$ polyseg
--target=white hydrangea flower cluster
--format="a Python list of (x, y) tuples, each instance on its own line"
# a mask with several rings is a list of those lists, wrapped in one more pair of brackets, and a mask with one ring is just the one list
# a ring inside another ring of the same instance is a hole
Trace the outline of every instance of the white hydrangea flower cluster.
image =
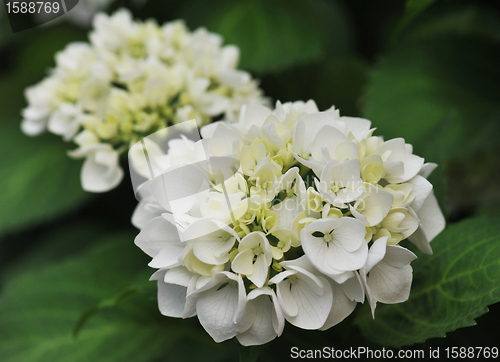
[[(401, 303), (409, 297), (412, 278), (411, 261), (417, 256), (398, 244), (407, 238), (425, 253), (432, 253), (429, 242), (444, 228), (444, 220), (427, 177), (436, 166), (413, 154), (412, 147), (401, 138), (386, 141), (372, 134), (371, 122), (362, 118), (341, 117), (335, 108), (320, 113), (314, 101), (280, 104), (273, 110), (257, 105), (243, 106), (237, 123), (220, 121), (201, 128), (202, 141), (194, 142), (184, 138), (170, 144), (171, 155), (184, 154), (184, 158), (172, 157), (167, 159), (164, 168), (167, 172), (191, 164), (182, 182), (182, 190), (198, 197), (169, 205), (156, 178), (142, 189), (143, 197), (133, 216), (133, 224), (142, 229), (134, 242), (153, 259), (149, 265), (159, 270), (151, 277), (158, 282), (159, 310), (166, 316), (187, 318), (197, 315), (204, 328), (218, 342), (236, 337), (243, 346), (263, 344), (281, 335), (286, 321), (300, 328), (325, 330), (344, 320), (366, 298), (374, 314), (376, 303)], [(199, 167), (201, 145), (206, 149), (208, 159), (235, 158), (240, 162), (237, 172), (218, 185), (206, 167)]]
[(89, 43), (81, 42), (72, 43), (56, 55), (56, 66), (44, 80), (26, 90), (28, 105), (23, 111), (22, 130), (29, 135), (38, 135), (46, 129), (68, 141), (73, 141), (80, 147), (69, 154), (73, 158), (86, 158), (82, 171), (82, 186), (86, 191), (103, 192), (112, 189), (122, 180), (123, 172), (118, 162), (119, 156), (141, 138), (168, 126), (190, 119), (196, 119), (200, 126), (223, 116), (228, 120), (234, 120), (242, 104), (262, 104), (266, 102), (255, 80), (247, 73), (237, 69), (239, 49), (233, 45), (222, 46), (222, 38), (201, 28), (193, 32), (189, 31), (181, 20), (158, 26), (153, 20), (134, 22), (129, 11), (120, 10), (110, 16), (98, 13), (95, 17)]

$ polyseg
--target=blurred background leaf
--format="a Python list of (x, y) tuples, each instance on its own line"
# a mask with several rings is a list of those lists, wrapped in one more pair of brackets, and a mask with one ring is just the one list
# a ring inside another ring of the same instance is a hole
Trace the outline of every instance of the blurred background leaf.
[[(371, 74), (364, 105), (364, 116), (372, 121), (386, 138), (404, 137), (406, 141), (414, 146), (415, 153), (420, 155), (430, 162), (436, 162), (440, 166), (429, 179), (433, 183), (442, 206), (456, 218), (464, 209), (471, 208), (470, 203), (466, 204), (447, 198), (454, 187), (454, 183), (447, 183), (447, 179), (453, 177), (462, 180), (473, 172), (450, 176), (448, 167), (450, 162), (455, 159), (462, 163), (465, 156), (488, 152), (495, 159), (498, 154), (498, 146), (496, 136), (500, 130), (500, 72), (497, 65), (500, 51), (500, 43), (489, 36), (473, 31), (476, 27), (469, 27), (470, 33), (445, 33), (439, 32), (438, 36), (404, 42), (384, 56)], [(500, 27), (498, 20), (495, 26)], [(461, 22), (459, 16), (456, 21)]]
[(406, 28), (422, 13), (431, 5), (437, 1), (435, 0), (407, 0), (406, 3), (405, 13), (396, 28), (393, 34), (392, 41), (396, 41), (400, 33)]
[(222, 35), (228, 44), (237, 44), (241, 50), (240, 64), (242, 68), (259, 73), (282, 70), (300, 64), (316, 60), (329, 54), (336, 57), (346, 54), (351, 46), (350, 31), (348, 20), (342, 7), (338, 2), (321, 0), (311, 0), (305, 1), (293, 0), (289, 1), (281, 0), (268, 1), (260, 0), (248, 0), (236, 1), (217, 0), (209, 2), (198, 0), (185, 3), (180, 12), (180, 17), (186, 19), (189, 26), (193, 28), (203, 26), (210, 30)]
[(48, 135), (31, 139), (20, 133), (18, 121), (4, 120), (0, 125), (0, 166), (2, 173), (0, 180), (0, 189), (4, 192), (0, 202), (0, 234), (4, 234), (21, 228), (27, 224), (38, 223), (59, 215), (82, 203), (89, 195), (82, 190), (79, 178), (81, 162), (72, 160), (66, 154), (67, 146), (55, 137)]
[(406, 29), (402, 37), (401, 41), (417, 40), (442, 37), (453, 35), (457, 36), (459, 35), (471, 37), (472, 36), (479, 37), (493, 41), (500, 41), (500, 24), (498, 16), (493, 9), (475, 4), (467, 4), (467, 6), (459, 7), (439, 7), (415, 21), (412, 27)]
[[(168, 355), (183, 338), (197, 336), (197, 347), (203, 351), (210, 350), (209, 361), (223, 360), (232, 352), (216, 344), (199, 328), (194, 328), (187, 322), (162, 317), (157, 308), (155, 282), (147, 283), (152, 270), (147, 267), (148, 257), (138, 252), (131, 241), (135, 234), (125, 233), (99, 238), (82, 254), (39, 268), (34, 264), (17, 275), (5, 286), (0, 307), (0, 357), (2, 361), (88, 361), (92, 360), (107, 361), (150, 361)], [(149, 286), (145, 292), (135, 294), (109, 305), (91, 316), (75, 338), (72, 333), (76, 324), (84, 311), (101, 301), (111, 298), (138, 281)], [(78, 229), (73, 236), (78, 237)]]
[(22, 36), (23, 43), (5, 51), (11, 71), (0, 79), (0, 98), (3, 105), (0, 117), (0, 167), (2, 171), (0, 185), (3, 195), (0, 199), (0, 235), (21, 229), (27, 225), (41, 222), (60, 215), (83, 202), (90, 195), (82, 191), (79, 179), (81, 161), (70, 160), (66, 154), (69, 145), (60, 142), (60, 138), (53, 135), (45, 135), (41, 137), (28, 137), (20, 132), (21, 109), (25, 106), (23, 92), (26, 87), (40, 80), (49, 67), (54, 65), (54, 54), (65, 46), (69, 41), (81, 39), (85, 33), (66, 25), (61, 25), (40, 34), (33, 29), (27, 31), (31, 36)]

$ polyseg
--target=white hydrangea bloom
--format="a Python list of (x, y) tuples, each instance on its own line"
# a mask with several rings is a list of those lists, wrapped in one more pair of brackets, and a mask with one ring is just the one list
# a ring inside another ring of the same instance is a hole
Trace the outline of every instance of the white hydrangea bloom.
[[(429, 183), (426, 178), (435, 166), (412, 154), (412, 148), (401, 139), (385, 141), (374, 135), (369, 120), (341, 116), (334, 108), (320, 113), (313, 101), (278, 104), (274, 110), (258, 105), (244, 105), (236, 122), (222, 121), (204, 126), (201, 130), (202, 139), (196, 142), (181, 138), (172, 141), (168, 154), (154, 160), (168, 177), (159, 176), (146, 183), (140, 191), (143, 197), (134, 214), (133, 223), (142, 229), (135, 243), (154, 259), (149, 265), (160, 270), (151, 278), (158, 281), (159, 308), (164, 315), (187, 318), (196, 315), (207, 332), (218, 342), (236, 337), (242, 345), (264, 344), (282, 334), (285, 320), (299, 328), (325, 330), (341, 322), (355, 309), (356, 304), (368, 300), (374, 314), (376, 303), (400, 303), (408, 299), (412, 280), (411, 261), (417, 256), (398, 244), (407, 238), (425, 253), (433, 253), (429, 243), (445, 226), (444, 220)], [(215, 165), (231, 158), (238, 160), (238, 166), (221, 181), (207, 164)], [(204, 149), (205, 163), (199, 156), (199, 149)]]
[[(35, 136), (47, 130), (79, 145), (80, 149), (69, 153), (70, 157), (92, 159), (86, 163), (82, 171), (82, 185), (85, 190), (93, 192), (103, 192), (114, 188), (121, 180), (123, 172), (115, 157), (125, 152), (141, 138), (173, 124), (193, 119), (201, 126), (221, 117), (230, 120), (236, 120), (242, 104), (267, 104), (256, 82), (248, 73), (237, 69), (239, 49), (232, 45), (223, 46), (223, 38), (202, 28), (190, 33), (182, 21), (175, 21), (159, 26), (152, 19), (144, 22), (134, 21), (130, 12), (122, 9), (109, 16), (101, 13), (95, 16), (89, 43), (81, 42), (72, 43), (56, 55), (56, 66), (43, 81), (25, 90), (28, 105), (23, 111), (22, 131), (28, 135)], [(92, 133), (95, 138), (94, 146), (83, 149), (77, 141), (81, 133)], [(109, 155), (104, 161), (104, 151)]]

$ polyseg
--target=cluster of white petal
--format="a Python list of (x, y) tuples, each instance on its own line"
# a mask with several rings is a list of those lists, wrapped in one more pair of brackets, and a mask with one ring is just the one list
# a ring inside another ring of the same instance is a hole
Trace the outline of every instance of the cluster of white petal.
[[(184, 318), (197, 315), (204, 328), (218, 342), (235, 337), (244, 345), (263, 344), (281, 335), (286, 321), (300, 328), (325, 330), (342, 321), (353, 311), (357, 303), (368, 301), (374, 315), (376, 303), (399, 303), (408, 299), (412, 280), (411, 261), (417, 256), (398, 243), (407, 238), (425, 253), (433, 253), (429, 243), (444, 227), (444, 219), (427, 178), (435, 166), (412, 154), (412, 147), (400, 138), (386, 141), (372, 134), (371, 122), (361, 118), (341, 117), (335, 108), (320, 113), (314, 101), (280, 104), (273, 110), (257, 105), (243, 106), (237, 122), (221, 121), (202, 127), (200, 141), (176, 140), (170, 149), (172, 153), (185, 152), (183, 160), (166, 165), (166, 170), (177, 170), (184, 165), (190, 170), (180, 182), (183, 193), (197, 195), (196, 199), (175, 200), (175, 183), (166, 185), (171, 203), (162, 191), (160, 177), (140, 189), (143, 197), (134, 214), (133, 223), (142, 230), (134, 242), (152, 258), (150, 266), (159, 270), (151, 278), (158, 281), (159, 307), (163, 315)], [(218, 185), (208, 167), (201, 167), (195, 154), (200, 145), (206, 148), (208, 160), (235, 158), (239, 163), (238, 171)]]
[(144, 22), (134, 21), (128, 10), (120, 10), (112, 15), (97, 14), (94, 19), (89, 43), (81, 42), (72, 43), (56, 55), (56, 66), (43, 81), (26, 89), (27, 107), (23, 111), (22, 130), (29, 135), (37, 135), (46, 130), (78, 145), (78, 149), (70, 153), (71, 158), (86, 158), (82, 171), (82, 186), (87, 191), (102, 192), (112, 189), (122, 180), (123, 172), (118, 162), (118, 156), (143, 137), (173, 124), (195, 118), (200, 126), (208, 123), (221, 116), (228, 120), (235, 119), (242, 104), (262, 104), (266, 102), (255, 80), (247, 73), (237, 69), (239, 49), (231, 45), (223, 46), (221, 37), (202, 28), (190, 33), (182, 21), (169, 22), (161, 26), (150, 20)]

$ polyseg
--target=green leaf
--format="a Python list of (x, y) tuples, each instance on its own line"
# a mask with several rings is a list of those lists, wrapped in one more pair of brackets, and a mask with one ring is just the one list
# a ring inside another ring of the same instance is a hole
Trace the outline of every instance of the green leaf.
[(450, 226), (431, 243), (435, 255), (422, 255), (412, 263), (414, 274), (414, 281), (409, 300), (405, 303), (390, 305), (378, 305), (374, 321), (367, 310), (357, 318), (356, 322), (365, 337), (384, 346), (399, 347), (416, 343), (435, 337), (445, 337), (446, 333), (453, 331), (459, 328), (475, 325), (475, 319), (488, 311), (487, 305), (500, 301), (500, 219), (491, 217), (478, 217)]
[[(131, 242), (132, 235), (122, 235), (106, 240), (100, 240), (101, 245), (80, 257), (71, 258), (58, 264), (40, 269), (32, 269), (8, 283), (4, 288), (0, 306), (0, 333), (3, 337), (0, 343), (0, 360), (5, 361), (56, 361), (89, 360), (100, 355), (105, 356), (111, 361), (130, 352), (131, 345), (143, 347), (147, 356), (147, 349), (154, 351), (159, 347), (161, 341), (155, 340), (153, 331), (159, 332), (159, 326), (147, 322), (155, 305), (152, 301), (135, 299), (126, 309), (107, 314), (101, 314), (92, 320), (76, 341), (71, 334), (72, 329), (83, 311), (98, 301), (117, 292), (128, 285), (135, 274), (142, 271), (146, 261)], [(127, 336), (131, 338), (119, 349), (111, 348), (110, 342), (116, 345), (117, 341)], [(137, 360), (146, 360), (139, 355)]]
[(333, 105), (340, 110), (341, 115), (348, 116), (357, 116), (360, 114), (359, 105), (359, 101), (361, 97), (368, 78), (368, 66), (364, 60), (353, 56), (334, 59), (328, 62), (324, 68), (322, 68), (315, 82), (315, 87), (314, 99), (321, 110), (329, 108)]
[(435, 0), (408, 0), (406, 3), (405, 13), (403, 17), (397, 26), (392, 36), (392, 43), (396, 42), (402, 31), (406, 28), (422, 13), (429, 7), (437, 1)]
[(84, 192), (81, 187), (79, 173), (80, 175), (81, 162), (69, 158), (66, 153), (68, 146), (57, 137), (50, 135), (32, 138), (21, 133), (18, 123), (10, 120), (4, 120), (0, 125), (0, 167), (2, 174), (0, 181), (0, 189), (2, 193), (0, 200), (0, 235), (19, 228), (27, 224), (38, 223), (66, 212), (88, 198), (89, 194)]
[[(18, 74), (22, 73), (21, 75), (23, 80), (29, 77), (36, 79), (41, 79), (49, 69), (55, 65), (55, 54), (63, 50), (65, 46), (71, 42), (83, 41), (87, 41), (87, 31), (75, 27), (65, 23), (61, 23), (56, 25), (41, 28), (39, 27), (26, 30), (26, 37), (19, 40), (22, 46), (16, 59), (15, 70)], [(13, 36), (18, 37), (18, 32)]]
[(90, 222), (90, 220), (80, 217), (76, 217), (75, 220), (69, 220), (65, 222), (60, 226), (50, 225), (44, 228), (39, 228), (3, 238), (0, 243), (0, 280), (1, 284), (25, 271), (34, 267), (40, 268), (69, 256), (77, 253), (91, 245), (90, 241), (98, 239), (105, 233), (111, 233), (109, 223)]
[(378, 128), (377, 133), (383, 135), (386, 139), (402, 137), (414, 146), (414, 152), (425, 158), (427, 162), (436, 162), (440, 166), (430, 177), (437, 190), (436, 195), (442, 201), (444, 193), (445, 172), (447, 160), (480, 151), (489, 151), (498, 146), (497, 135), (500, 130), (500, 72), (496, 55), (500, 50), (500, 44), (479, 38), (454, 36), (409, 43), (394, 50), (386, 56), (372, 73), (367, 90), (364, 108), (364, 116), (373, 122), (373, 126)]
[(145, 292), (141, 288), (135, 287), (127, 287), (121, 292), (109, 298), (105, 298), (98, 302), (87, 310), (82, 315), (75, 325), (73, 331), (73, 336), (76, 338), (81, 330), (89, 319), (101, 311), (107, 308), (113, 308), (117, 306), (119, 302), (131, 296)]
[(360, 101), (368, 78), (368, 66), (362, 58), (353, 56), (334, 58), (326, 62), (296, 68), (275, 74), (269, 74), (262, 78), (262, 85), (268, 95), (272, 95), (274, 99), (284, 102), (313, 99), (321, 111), (327, 109), (334, 105), (345, 116), (360, 116)]
[[(164, 361), (202, 360), (217, 362), (234, 360), (236, 351), (234, 341), (216, 344), (197, 322), (196, 318), (185, 320), (164, 317), (159, 313), (156, 296), (156, 283), (148, 281), (153, 271), (147, 265), (149, 259), (133, 243), (134, 233), (122, 233), (118, 235), (95, 237), (102, 229), (89, 226), (92, 243), (85, 248), (79, 247), (79, 253), (62, 260), (60, 256), (41, 263), (32, 254), (11, 270), (10, 279), (4, 284), (0, 300), (0, 358), (1, 362), (34, 361), (104, 361)], [(40, 249), (45, 255), (58, 254), (56, 247), (65, 236), (66, 243), (79, 242), (82, 230), (75, 226), (72, 234), (66, 229), (54, 233), (54, 241), (40, 245)], [(76, 338), (74, 334), (75, 327), (79, 329)]]
[(108, 361), (149, 361), (174, 344), (182, 334), (182, 329), (173, 321), (168, 329), (164, 327), (165, 318), (160, 315), (157, 309), (156, 300), (142, 295), (131, 296), (117, 304), (115, 308), (109, 308), (98, 313), (89, 320), (75, 340), (72, 335), (73, 327), (84, 310), (98, 302), (116, 295), (133, 281), (140, 277), (146, 280), (151, 272), (147, 266), (147, 258), (133, 244), (131, 234), (125, 234), (101, 240), (94, 249), (78, 257), (71, 258), (55, 265), (39, 269), (34, 268), (12, 280), (4, 288), (0, 306), (0, 333), (3, 337), (0, 341), (0, 361), (87, 361), (91, 360)]
[[(476, 129), (482, 137), (492, 130), (484, 130), (495, 122), (486, 122), (499, 119), (500, 106), (496, 100), (500, 95), (500, 72), (496, 64), (496, 51), (500, 51), (500, 45), (478, 39), (460, 38), (454, 37), (407, 44), (395, 50), (384, 59), (373, 73), (368, 87), (364, 113), (367, 118), (371, 119), (379, 130), (389, 138), (396, 137), (404, 137), (411, 143), (422, 148), (429, 144), (428, 139), (445, 120), (450, 122), (442, 132), (460, 133), (462, 129), (462, 136), (468, 135), (468, 149), (477, 146), (486, 146), (481, 138), (470, 138), (470, 131)], [(464, 151), (464, 145), (454, 145), (449, 152)]]
[[(302, 63), (313, 61), (326, 54), (328, 44), (335, 49), (335, 55), (343, 54), (350, 46), (350, 30), (343, 9), (335, 3), (318, 0), (311, 1), (283, 0), (268, 1), (262, 0), (255, 0), (229, 1), (220, 0), (212, 2), (197, 1), (186, 3), (185, 9), (181, 12), (181, 16), (187, 20), (189, 26), (204, 26), (211, 31), (221, 34), (224, 38), (226, 44), (236, 44), (241, 50), (240, 64), (242, 68), (257, 72), (267, 72), (281, 70)], [(193, 12), (194, 7), (197, 11)]]
[(69, 40), (80, 40), (81, 32), (67, 26), (62, 25), (32, 33), (32, 38), (24, 44), (13, 60), (13, 71), (0, 80), (0, 97), (5, 105), (0, 116), (0, 168), (2, 172), (0, 179), (0, 189), (2, 193), (0, 200), (0, 236), (19, 229), (27, 225), (41, 222), (62, 214), (79, 205), (90, 195), (82, 191), (79, 178), (81, 161), (70, 160), (66, 153), (69, 146), (59, 137), (48, 135), (37, 137), (29, 137), (23, 134), (20, 129), (21, 118), (20, 113), (25, 104), (23, 90), (41, 79), (46, 69), (54, 64), (54, 53), (62, 48)]
[(239, 348), (239, 361), (242, 362), (253, 362), (257, 361), (260, 355), (263, 348), (263, 345), (245, 347), (240, 345)]
[(412, 41), (453, 35), (474, 36), (493, 41), (500, 41), (500, 24), (497, 14), (489, 9), (480, 7), (475, 4), (466, 7), (452, 8), (445, 7), (428, 14), (428, 16), (422, 17), (409, 28), (408, 28), (403, 37), (405, 41)]
[(436, 1), (437, 0), (408, 0), (406, 4), (406, 16), (412, 17), (416, 16), (421, 13)]

